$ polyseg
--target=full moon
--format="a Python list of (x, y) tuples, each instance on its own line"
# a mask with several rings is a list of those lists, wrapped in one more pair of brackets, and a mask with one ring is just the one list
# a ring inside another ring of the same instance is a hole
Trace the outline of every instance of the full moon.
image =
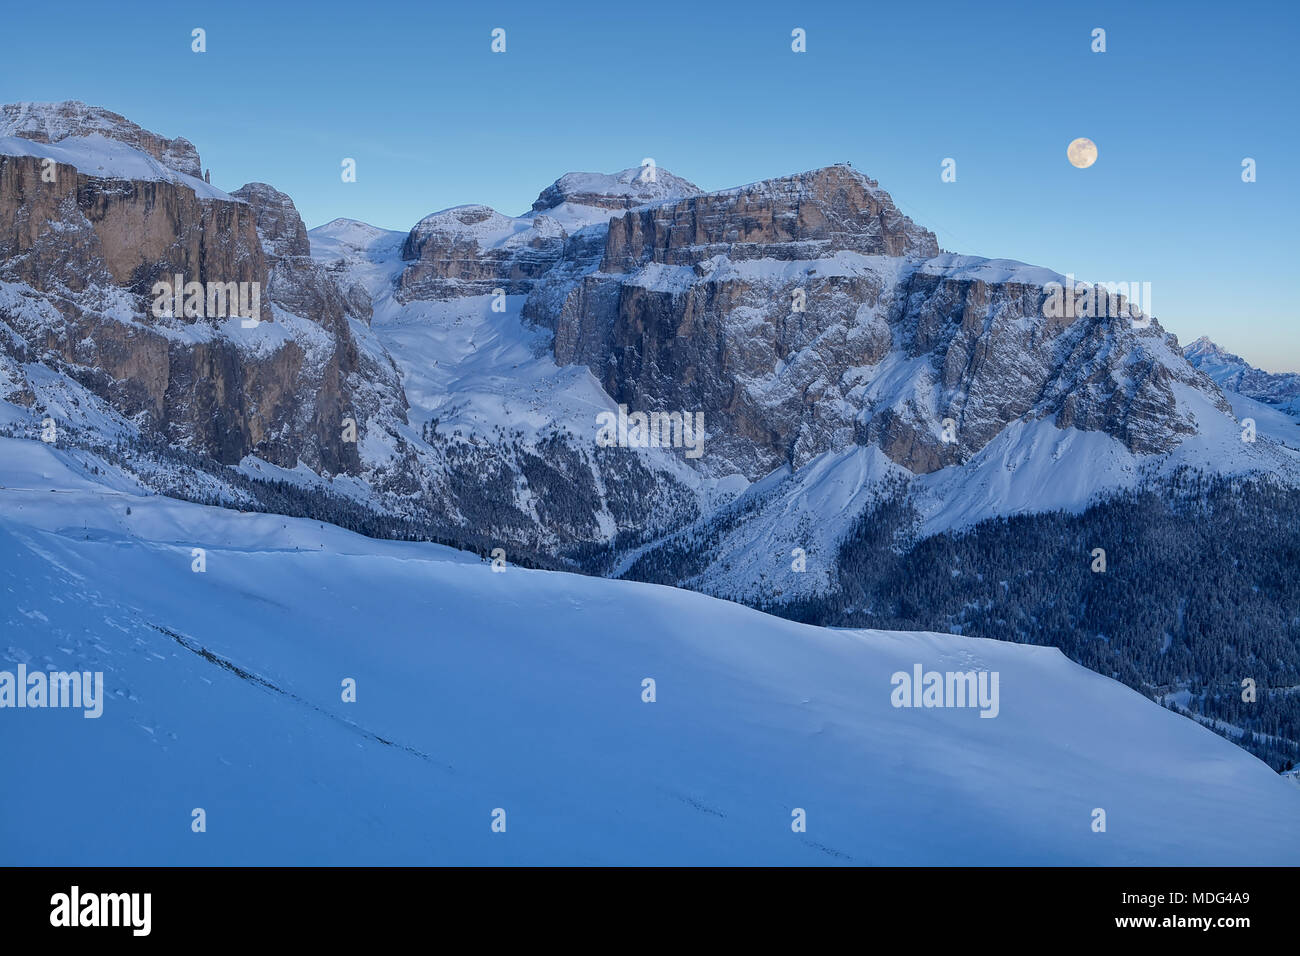
[(1078, 168), (1086, 168), (1092, 165), (1098, 158), (1098, 150), (1094, 142), (1087, 138), (1077, 138), (1070, 143), (1067, 148), (1067, 158), (1072, 165)]

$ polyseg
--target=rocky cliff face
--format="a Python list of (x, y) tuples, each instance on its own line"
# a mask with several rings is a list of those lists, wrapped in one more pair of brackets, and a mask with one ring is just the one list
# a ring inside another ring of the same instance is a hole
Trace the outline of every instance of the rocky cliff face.
[(905, 217), (875, 182), (846, 166), (837, 167), (634, 210), (610, 221), (600, 266), (577, 275), (556, 270), (554, 281), (534, 291), (526, 314), (553, 327), (556, 361), (588, 365), (610, 395), (634, 408), (702, 410), (709, 424), (710, 452), (698, 465), (710, 474), (742, 473), (753, 480), (786, 463), (798, 469), (823, 452), (870, 443), (916, 474), (967, 461), (1014, 419), (1053, 417), (1059, 426), (1105, 431), (1139, 454), (1168, 451), (1192, 428), (1178, 413), (1171, 384), (1176, 380), (1198, 387), (1196, 376), (1174, 355), (1159, 328), (1119, 304), (1105, 317), (1049, 318), (1044, 285), (1065, 278), (1040, 269), (940, 254), (934, 236)]
[[(290, 438), (283, 453), (268, 460), (281, 464), (290, 456), (328, 474), (361, 474), (362, 468), (358, 447), (368, 424), (378, 428), (386, 420), (405, 422), (406, 401), (392, 360), (361, 348), (350, 330), (349, 319), (368, 326), (373, 312), (368, 292), (352, 283), (345, 288), (311, 258), (306, 228), (290, 197), (266, 184), (252, 182), (231, 194), (249, 204), (254, 213), (257, 233), (269, 263), (268, 299), (287, 313), (310, 320), (325, 333), (323, 342), (311, 335), (285, 344), (294, 366), (287, 381), (292, 387), (292, 405), (284, 408), (278, 420), (277, 432)], [(345, 419), (352, 419), (359, 433), (356, 439), (345, 440)]]
[[(1018, 264), (941, 254), (934, 235), (905, 216), (878, 183), (847, 166), (834, 166), (709, 194), (661, 169), (648, 185), (632, 169), (609, 177), (570, 173), (542, 192), (530, 217), (512, 219), (480, 206), (450, 209), (420, 222), (404, 243), (400, 295), (409, 301), (489, 294), (494, 289), (527, 296), (523, 317), (551, 331), (556, 362), (587, 366), (612, 398), (638, 411), (703, 411), (709, 436), (707, 454), (692, 466), (711, 476), (740, 473), (754, 480), (785, 464), (798, 469), (824, 452), (871, 444), (916, 475), (967, 462), (1013, 421), (1048, 419), (1060, 427), (1107, 433), (1138, 455), (1167, 453), (1195, 428), (1178, 410), (1175, 385), (1206, 389), (1158, 325), (1122, 303), (1067, 319), (1051, 317), (1046, 286), (1065, 277)], [(1228, 406), (1212, 388), (1206, 398), (1222, 411)], [(574, 215), (578, 203), (595, 215)]]
[(38, 156), (0, 155), (0, 264), (9, 276), (47, 292), (59, 287), (78, 291), (90, 283), (104, 280), (148, 297), (155, 282), (183, 274), (185, 281), (266, 282), (266, 267), (249, 205), (232, 199), (201, 198), (182, 183), (99, 178), (59, 162), (49, 169)]
[(310, 243), (305, 226), (290, 197), (271, 186), (263, 183), (249, 183), (234, 191), (232, 196), (250, 205), (254, 211), (256, 219), (256, 230), (261, 244), (268, 256), (278, 261), (296, 257), (310, 257)]
[(939, 251), (934, 235), (904, 216), (877, 183), (846, 166), (831, 167), (630, 212), (610, 223), (602, 271), (623, 272), (649, 262), (671, 265), (695, 265), (720, 254), (733, 260), (768, 258), (786, 261), (815, 258), (834, 251), (852, 251), (870, 255), (931, 257)]
[(554, 267), (563, 255), (567, 233), (556, 221), (544, 216), (516, 219), (504, 216), (483, 205), (461, 206), (426, 217), (413, 228), (402, 249), (402, 258), (410, 262), (401, 277), (400, 294), (405, 299), (444, 299), (470, 295), (489, 295), (499, 288), (507, 294), (526, 294), (538, 278)]
[(402, 274), (398, 294), (403, 301), (446, 300), (475, 295), (490, 295), (500, 288), (508, 295), (527, 295), (543, 284), (542, 280), (590, 266), (601, 259), (610, 217), (652, 203), (670, 202), (701, 194), (701, 189), (665, 170), (633, 168), (615, 174), (569, 173), (542, 191), (529, 213), (519, 217), (506, 216), (484, 205), (458, 206), (423, 218), (410, 232), (402, 248), (402, 259), (408, 263)]
[[(291, 469), (301, 460), (321, 473), (359, 472), (357, 441), (345, 441), (342, 419), (370, 420), (403, 415), (404, 401), (393, 365), (361, 353), (349, 330), (348, 318), (369, 321), (369, 301), (363, 290), (342, 290), (311, 261), (305, 228), (287, 196), (257, 183), (229, 196), (197, 182), (90, 175), (81, 167), (21, 154), (21, 137), (0, 156), (0, 278), (39, 296), (44, 308), (29, 308), (31, 296), (0, 306), (0, 318), (15, 334), (1, 348), (36, 357), (81, 383), (124, 415), (172, 443), (234, 465), (250, 453)], [(116, 114), (65, 103), (56, 108), (6, 107), (8, 130), (60, 141), (87, 131), (131, 146), (125, 155), (116, 151), (109, 166), (148, 170), (148, 163), (131, 162), (131, 151), (147, 146), (150, 156), (197, 172), (181, 146), (126, 123), (114, 126)], [(189, 284), (246, 283), (259, 290), (261, 326), (250, 328), (228, 315), (154, 314), (154, 283), (172, 284), (177, 273)]]
[[(180, 273), (186, 281), (266, 282), (267, 272), (250, 207), (239, 201), (200, 200), (191, 190), (175, 183), (110, 180), (87, 176), (73, 167), (57, 165), (52, 182), (42, 178), (42, 162), (35, 157), (0, 156), (0, 277), (45, 294), (61, 320), (53, 323), (44, 312), (37, 323), (26, 313), (0, 315), (28, 347), (61, 366), (128, 417), (141, 415), (170, 440), (208, 452), (221, 461), (237, 461), (271, 427), (261, 419), (282, 396), (271, 384), (292, 374), (282, 358), (246, 367), (233, 344), (219, 341), (208, 318), (158, 317), (152, 313), (152, 285)], [(271, 393), (273, 401), (251, 416), (244, 396), (254, 389)], [(188, 324), (202, 329), (195, 337), (182, 332)]]

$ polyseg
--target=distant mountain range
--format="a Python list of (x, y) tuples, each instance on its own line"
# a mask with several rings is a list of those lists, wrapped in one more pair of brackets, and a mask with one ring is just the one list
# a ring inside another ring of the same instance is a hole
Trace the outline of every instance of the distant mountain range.
[(1220, 348), (1205, 335), (1184, 348), (1184, 355), (1193, 366), (1207, 375), (1226, 392), (1231, 392), (1276, 407), (1287, 414), (1300, 419), (1300, 373), (1268, 373), (1252, 366), (1243, 359)]

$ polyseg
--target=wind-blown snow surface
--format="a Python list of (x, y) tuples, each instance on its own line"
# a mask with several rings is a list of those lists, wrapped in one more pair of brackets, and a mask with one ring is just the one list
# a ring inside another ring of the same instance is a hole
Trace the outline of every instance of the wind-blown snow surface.
[[(1120, 685), (1072, 664), (1054, 649), (935, 634), (832, 630), (799, 625), (684, 590), (513, 568), (497, 574), (474, 558), (436, 546), (368, 540), (316, 522), (206, 508), (99, 483), (78, 462), (90, 459), (33, 442), (0, 439), (0, 582), (5, 598), (0, 668), (103, 670), (108, 687), (103, 716), (95, 721), (74, 710), (0, 710), (0, 864), (545, 863), (933, 864), (950, 863), (1224, 864), (1300, 862), (1300, 792), (1247, 753)], [(893, 709), (890, 676), (917, 663), (938, 670), (992, 669), (1000, 673), (1000, 714), (987, 720), (974, 709)], [(357, 680), (357, 703), (341, 702), (341, 681)], [(193, 547), (206, 548), (207, 572), (191, 571)], [(191, 833), (191, 810), (207, 813), (207, 833)], [(1091, 831), (1093, 808), (1107, 811), (1106, 833)], [(657, 680), (657, 702), (640, 699), (645, 677)], [(791, 831), (794, 808), (807, 812), (807, 833)], [(495, 808), (506, 810), (506, 833), (490, 830)]]

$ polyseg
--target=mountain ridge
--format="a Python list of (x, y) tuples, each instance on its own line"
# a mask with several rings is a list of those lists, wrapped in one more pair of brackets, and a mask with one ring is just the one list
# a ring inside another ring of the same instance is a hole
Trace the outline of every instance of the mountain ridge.
[(1221, 388), (1267, 404), (1280, 407), (1285, 413), (1300, 419), (1300, 372), (1269, 373), (1259, 369), (1240, 357), (1221, 348), (1207, 336), (1201, 336), (1184, 348), (1184, 354), (1192, 365), (1209, 376)]
[[(1069, 513), (1109, 523), (1103, 502), (1123, 495), (1202, 494), (1188, 471), (1231, 482), (1252, 474), (1300, 487), (1300, 449), (1273, 409), (1218, 386), (1158, 323), (1106, 288), (1082, 285), (1079, 310), (1062, 315), (1047, 308), (1062, 274), (1025, 263), (942, 252), (933, 233), (906, 217), (876, 180), (840, 164), (708, 193), (664, 169), (561, 175), (521, 217), (472, 203), (430, 213), (403, 232), (341, 218), (307, 231), (290, 196), (262, 182), (211, 195), (127, 140), (164, 149), (125, 124), (103, 169), (56, 163), (57, 182), (41, 182), (42, 161), (54, 146), (10, 135), (0, 165), (0, 427), (36, 439), (49, 419), (60, 443), (131, 461), (146, 486), (209, 503), (291, 509), (387, 534), (451, 541), (484, 554), (499, 546), (516, 561), (653, 580), (788, 612), (860, 615), (860, 545), (879, 559), (955, 534), (996, 541), (997, 521)], [(250, 281), (262, 288), (260, 319), (151, 314), (152, 285), (179, 275), (205, 284)], [(663, 431), (625, 430), (613, 446), (599, 439), (602, 416), (656, 415)], [(700, 456), (688, 457), (672, 417), (703, 416)], [(1170, 683), (1186, 682), (1211, 637), (1179, 633), (1191, 648)], [(20, 118), (16, 126), (76, 138), (81, 108), (62, 127)], [(891, 542), (866, 532), (906, 511)], [(1155, 674), (1126, 671), (1126, 680), (1154, 695)], [(1299, 685), (1284, 654), (1277, 687)], [(997, 626), (1020, 640), (1036, 635), (1008, 622)], [(970, 627), (956, 614), (944, 626)]]

